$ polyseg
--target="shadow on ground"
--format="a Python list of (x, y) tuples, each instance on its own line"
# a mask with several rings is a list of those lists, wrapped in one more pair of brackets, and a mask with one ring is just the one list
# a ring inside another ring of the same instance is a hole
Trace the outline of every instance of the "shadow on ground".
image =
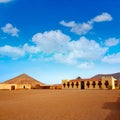
[(105, 120), (120, 120), (120, 97), (119, 97), (116, 102), (110, 102), (104, 103), (103, 108), (104, 109), (109, 109), (110, 111), (109, 115), (107, 116)]

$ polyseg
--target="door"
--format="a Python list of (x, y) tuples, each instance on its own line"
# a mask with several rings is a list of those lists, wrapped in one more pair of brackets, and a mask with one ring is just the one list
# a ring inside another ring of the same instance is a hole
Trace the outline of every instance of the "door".
[(81, 81), (81, 89), (84, 89), (84, 81)]
[(11, 90), (15, 90), (15, 86), (13, 84), (11, 87)]

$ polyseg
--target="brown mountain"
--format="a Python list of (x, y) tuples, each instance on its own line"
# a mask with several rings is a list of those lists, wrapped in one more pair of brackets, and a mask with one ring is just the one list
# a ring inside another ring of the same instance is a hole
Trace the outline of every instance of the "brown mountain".
[(110, 74), (99, 74), (92, 77), (93, 78), (101, 78), (103, 76), (113, 76), (115, 78), (120, 81), (120, 72), (116, 73)]
[(45, 84), (37, 80), (26, 74), (22, 74), (16, 77), (11, 79), (4, 82), (2, 83), (7, 84), (28, 84), (35, 85), (36, 84), (45, 85)]

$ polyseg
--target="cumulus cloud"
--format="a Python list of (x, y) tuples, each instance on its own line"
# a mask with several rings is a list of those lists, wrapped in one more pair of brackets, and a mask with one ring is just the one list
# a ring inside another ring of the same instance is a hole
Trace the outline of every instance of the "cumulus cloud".
[(90, 23), (81, 23), (83, 24), (78, 24), (75, 26), (71, 28), (71, 32), (72, 32), (76, 33), (80, 35), (88, 33), (93, 27), (94, 26)]
[(92, 19), (93, 22), (98, 22), (111, 21), (112, 20), (112, 16), (110, 14), (106, 13), (101, 13), (103, 14), (99, 15)]
[[(89, 61), (93, 61), (95, 60), (102, 59), (102, 58), (106, 53), (108, 49), (107, 47), (103, 47), (98, 43), (94, 40), (87, 39), (86, 37), (81, 37), (77, 40), (71, 40), (71, 38), (59, 30), (54, 31), (52, 30), (42, 33), (38, 33), (34, 35), (33, 34), (32, 40), (33, 44), (31, 45), (27, 43), (20, 47), (5, 46), (1, 47), (0, 48), (0, 55), (3, 56), (7, 56), (12, 58), (15, 59), (22, 57), (26, 55), (31, 56), (34, 60), (34, 55), (37, 59), (41, 59), (41, 58), (48, 61), (50, 60), (55, 61), (60, 63), (71, 64), (78, 66), (78, 64), (80, 68), (84, 67), (85, 68), (92, 66), (92, 65)], [(87, 61), (89, 62), (88, 63), (81, 63), (81, 61), (85, 61), (83, 60)]]
[(66, 22), (64, 20), (59, 23), (62, 25), (68, 27), (72, 27), (76, 26), (76, 23), (74, 21)]
[(114, 46), (116, 46), (118, 43), (119, 45), (120, 39), (112, 38), (110, 38), (105, 41), (105, 45), (109, 47)]
[(120, 63), (120, 52), (118, 53), (106, 56), (101, 60), (104, 62), (113, 64), (117, 63)]
[[(101, 59), (106, 52), (107, 52), (108, 48), (106, 47), (102, 47), (94, 40), (90, 40), (85, 37), (80, 37), (80, 39), (75, 41), (70, 39), (70, 37), (64, 34), (60, 31), (48, 31), (50, 32), (39, 33), (35, 34), (32, 39), (32, 40), (36, 46), (36, 49), (34, 46), (32, 49), (34, 48), (37, 51), (42, 52), (46, 54), (50, 54), (51, 55), (49, 59), (49, 60), (53, 60), (57, 61), (61, 63), (76, 64), (77, 64), (80, 59), (85, 60), (94, 60)], [(30, 49), (31, 47), (27, 45), (27, 49)], [(26, 51), (30, 51), (32, 50), (28, 50)]]
[(39, 53), (40, 52), (40, 48), (36, 46), (30, 45), (28, 45), (27, 43), (23, 45), (23, 50), (28, 53)]
[(3, 27), (1, 29), (4, 33), (11, 34), (9, 35), (17, 37), (18, 36), (19, 28), (18, 30), (15, 26), (14, 28), (13, 25), (9, 23), (8, 23)]
[(40, 50), (46, 53), (61, 52), (65, 50), (66, 50), (66, 46), (70, 40), (70, 37), (66, 35), (59, 30), (55, 30), (57, 31), (50, 31), (42, 33), (38, 33), (33, 36), (32, 39), (32, 43), (33, 41), (36, 45), (37, 46), (41, 49)]
[(0, 47), (0, 56), (5, 56), (9, 57), (13, 59), (15, 59), (25, 56), (25, 52), (22, 48), (18, 47), (13, 47), (8, 45), (4, 45), (6, 46)]
[(90, 60), (90, 61), (94, 60), (101, 59), (107, 51), (109, 49), (106, 47), (101, 47), (98, 43), (93, 40), (88, 40), (87, 38), (83, 37), (82, 36), (79, 40), (75, 41), (69, 41), (68, 45), (66, 47), (66, 51), (65, 51), (61, 53), (54, 54), (53, 59), (61, 63), (73, 64), (77, 64), (80, 62), (78, 61), (85, 60)]
[(74, 55), (74, 56), (84, 59), (88, 59), (92, 60), (99, 59), (105, 54), (108, 49), (107, 47), (102, 47), (98, 44), (100, 43), (98, 43), (94, 40), (90, 40), (85, 37), (79, 37), (81, 38), (77, 41), (73, 41), (69, 43), (70, 48)]
[(75, 23), (75, 21), (65, 22), (66, 21), (61, 21), (60, 24), (64, 26), (69, 27), (71, 28), (71, 32), (73, 32), (79, 35), (85, 34), (89, 32), (87, 31), (90, 31), (92, 28), (93, 27), (91, 22), (85, 23)]
[(67, 53), (62, 53), (56, 54), (53, 56), (53, 60), (54, 60), (61, 63), (70, 64), (77, 64), (77, 58), (72, 54), (74, 53), (69, 52)]
[(7, 3), (12, 1), (14, 0), (0, 0), (0, 3)]
[(40, 51), (39, 47), (34, 46), (32, 45), (28, 45), (27, 43), (22, 46), (20, 48), (19, 46), (17, 47), (15, 47), (7, 45), (0, 47), (0, 56), (10, 57), (11, 58), (15, 60), (19, 58), (23, 57), (27, 54), (31, 54), (30, 55), (34, 54), (38, 54)]
[[(108, 49), (107, 47), (102, 47), (94, 40), (90, 40), (85, 37), (80, 37), (80, 39), (75, 41), (73, 40), (71, 40), (71, 38), (60, 31), (58, 30), (56, 31), (50, 31), (42, 33), (39, 33), (35, 34), (32, 38), (32, 43), (33, 41), (36, 46), (36, 49), (34, 46), (33, 48), (44, 53), (48, 54), (52, 54), (53, 59), (62, 63), (76, 64), (79, 59), (85, 59), (94, 60), (99, 59), (105, 54)], [(27, 44), (27, 48), (31, 49), (29, 48)]]
[(60, 23), (60, 24), (66, 27), (70, 27), (71, 28), (71, 32), (73, 32), (79, 35), (83, 35), (88, 33), (89, 31), (93, 29), (94, 23), (97, 22), (97, 23), (100, 22), (111, 21), (112, 20), (112, 16), (108, 13), (101, 13), (103, 14), (99, 15), (92, 19), (87, 22), (79, 23), (74, 22), (76, 21), (65, 22), (63, 19)]

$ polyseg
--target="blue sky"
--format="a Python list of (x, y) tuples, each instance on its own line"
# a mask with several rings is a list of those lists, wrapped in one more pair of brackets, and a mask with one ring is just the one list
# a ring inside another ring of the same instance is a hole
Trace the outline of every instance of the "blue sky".
[(106, 0), (107, 1), (101, 0), (98, 1), (94, 0), (0, 0), (0, 80), (1, 82), (16, 76), (20, 74), (25, 73), (45, 83), (49, 84), (60, 83), (62, 79), (73, 79), (79, 76), (83, 78), (88, 78), (100, 73), (111, 73), (120, 72), (120, 17), (119, 13), (120, 9), (120, 1)]

